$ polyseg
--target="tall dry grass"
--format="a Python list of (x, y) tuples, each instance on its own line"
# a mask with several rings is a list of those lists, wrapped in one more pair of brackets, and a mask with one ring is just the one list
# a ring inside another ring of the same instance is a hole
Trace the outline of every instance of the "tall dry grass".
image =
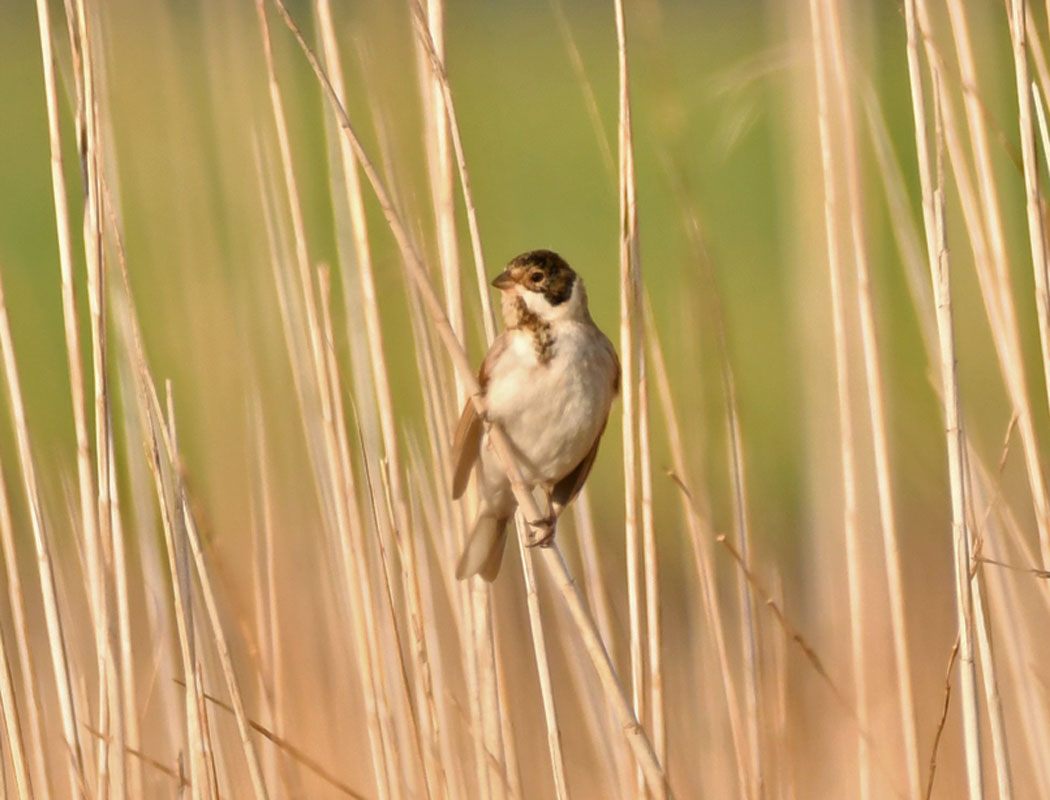
[[(750, 354), (767, 323), (735, 294), (736, 269), (702, 199), (733, 187), (697, 186), (684, 124), (694, 75), (676, 76), (670, 53), (691, 13), (663, 2), (505, 12), (542, 20), (549, 52), (563, 55), (596, 173), (606, 195), (609, 264), (571, 254), (610, 333), (615, 294), (624, 388), (598, 468), (551, 548), (530, 548), (540, 511), (498, 426), (489, 431), (520, 505), (516, 550), (496, 585), (455, 581), (452, 571), (476, 497), (450, 500), (449, 432), (463, 402), (479, 403), (475, 364), (497, 331), (487, 279), (505, 259), (484, 150), (470, 145), (484, 115), (463, 113), (477, 89), (456, 33), (479, 18), (439, 0), (346, 8), (334, 3), (222, 2), (187, 10), (155, 2), (134, 9), (169, 60), (141, 96), (127, 70), (130, 5), (36, 0), (41, 152), (48, 153), (55, 246), (42, 281), (55, 290), (54, 336), (65, 351), (58, 367), (37, 362), (19, 331), (31, 310), (10, 301), (19, 274), (5, 263), (0, 299), (5, 425), (0, 510), (5, 603), (0, 610), (0, 725), (5, 793), (29, 797), (661, 797), (1029, 797), (1050, 795), (1050, 676), (1046, 675), (1050, 509), (1045, 471), (1050, 393), (1050, 308), (1043, 189), (1047, 180), (1045, 12), (1020, 0), (979, 10), (954, 0), (908, 0), (888, 28), (894, 48), (870, 53), (871, 8), (823, 0), (767, 8), (784, 46), (729, 72), (715, 96), (728, 107), (760, 83), (785, 81), (797, 102), (780, 116), (778, 152), (796, 177), (775, 188), (795, 244), (757, 272), (762, 284), (792, 287), (798, 364), (770, 365), (804, 401), (757, 393)], [(795, 433), (802, 453), (773, 472), (800, 485), (796, 523), (779, 527), (759, 416)], [(51, 448), (27, 373), (60, 372), (62, 446)], [(128, 201), (140, 173), (126, 165), (151, 146), (186, 172), (175, 183), (150, 182), (145, 205)], [(145, 117), (193, 71), (212, 98), (175, 98), (154, 142)], [(681, 243), (681, 275), (653, 255), (670, 235)], [(728, 160), (748, 129), (747, 118), (730, 123), (722, 140)], [(540, 155), (555, 131), (524, 132)], [(599, 49), (579, 21), (601, 19)], [(175, 277), (150, 265), (170, 259), (186, 270)], [(178, 145), (178, 134), (203, 138), (206, 148)]]

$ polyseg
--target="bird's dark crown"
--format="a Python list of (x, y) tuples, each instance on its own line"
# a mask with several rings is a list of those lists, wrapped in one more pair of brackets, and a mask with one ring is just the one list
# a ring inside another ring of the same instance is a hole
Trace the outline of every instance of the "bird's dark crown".
[(552, 306), (557, 306), (571, 297), (577, 274), (562, 257), (551, 250), (540, 249), (523, 253), (510, 261), (507, 270), (513, 280), (528, 290), (541, 293)]

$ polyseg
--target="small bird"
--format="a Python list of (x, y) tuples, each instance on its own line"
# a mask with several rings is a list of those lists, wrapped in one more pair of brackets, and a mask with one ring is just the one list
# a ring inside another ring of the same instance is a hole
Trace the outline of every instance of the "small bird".
[[(612, 403), (619, 390), (620, 365), (612, 344), (591, 319), (583, 281), (561, 256), (549, 250), (534, 250), (515, 257), (491, 285), (501, 290), (501, 309), (506, 328), (493, 342), (481, 366), (478, 380), (486, 418), (505, 431), (527, 487), (540, 487), (546, 495), (549, 517), (529, 523), (545, 531), (535, 544), (550, 546), (558, 516), (580, 491), (592, 467)], [(456, 570), (459, 580), (477, 574), (490, 583), (498, 576), (505, 546), (507, 524), (518, 507), (509, 482), (472, 401), (467, 400), (453, 438), (453, 499), (461, 497), (476, 464), (480, 503), (474, 523)]]

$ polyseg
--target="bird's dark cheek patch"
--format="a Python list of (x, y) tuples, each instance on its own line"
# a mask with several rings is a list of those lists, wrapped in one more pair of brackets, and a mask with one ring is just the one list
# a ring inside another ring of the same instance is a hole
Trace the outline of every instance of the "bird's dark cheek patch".
[(553, 306), (557, 306), (566, 301), (571, 297), (575, 280), (575, 274), (568, 270), (559, 270), (548, 276), (547, 284), (542, 288), (545, 299)]

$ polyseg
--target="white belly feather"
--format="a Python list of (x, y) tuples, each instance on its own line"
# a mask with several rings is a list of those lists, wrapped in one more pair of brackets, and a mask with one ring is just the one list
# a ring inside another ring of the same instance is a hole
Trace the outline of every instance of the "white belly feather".
[[(499, 357), (489, 378), (486, 396), (488, 417), (503, 427), (515, 448), (525, 480), (532, 484), (554, 484), (574, 469), (589, 451), (602, 430), (613, 398), (615, 367), (613, 357), (600, 332), (591, 325), (565, 321), (553, 325), (554, 355), (547, 363), (541, 363), (534, 347), (532, 333), (515, 330), (508, 348)], [(493, 489), (503, 482), (502, 470), (485, 440), (482, 447), (483, 481)]]

